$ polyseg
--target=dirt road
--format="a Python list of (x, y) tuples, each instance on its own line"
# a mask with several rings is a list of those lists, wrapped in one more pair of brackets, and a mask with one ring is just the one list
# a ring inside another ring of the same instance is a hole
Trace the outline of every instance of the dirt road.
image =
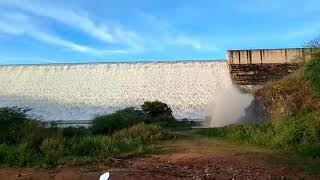
[[(211, 139), (198, 136), (168, 141), (163, 144), (165, 152), (161, 154), (153, 155), (149, 155), (137, 158), (124, 160), (122, 159), (109, 159), (99, 165), (93, 165), (85, 167), (62, 167), (52, 170), (47, 170), (35, 171), (31, 169), (0, 169), (0, 179), (45, 179), (68, 180), (75, 179), (79, 180), (84, 179), (98, 179), (101, 173), (107, 171), (111, 173), (111, 179), (131, 179), (135, 180), (146, 179), (155, 179), (251, 179), (320, 179), (320, 176), (314, 175), (310, 175), (305, 172), (299, 172), (291, 170), (280, 162), (281, 158), (278, 154), (273, 151), (246, 145), (239, 145), (216, 139)], [(297, 162), (298, 166), (304, 167), (302, 163), (306, 162)]]

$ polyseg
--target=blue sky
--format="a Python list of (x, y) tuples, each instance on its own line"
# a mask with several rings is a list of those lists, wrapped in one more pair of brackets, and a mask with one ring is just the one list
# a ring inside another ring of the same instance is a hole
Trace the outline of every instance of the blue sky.
[(225, 50), (230, 49), (298, 47), (304, 42), (320, 34), (320, 0), (243, 0), (239, 1), (233, 0), (45, 0), (0, 0), (0, 64), (56, 63), (108, 62), (161, 60), (218, 59), (225, 58)]

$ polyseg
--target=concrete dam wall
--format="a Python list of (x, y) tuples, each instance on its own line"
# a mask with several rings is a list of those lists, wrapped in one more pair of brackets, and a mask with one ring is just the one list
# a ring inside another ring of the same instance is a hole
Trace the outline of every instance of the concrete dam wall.
[(186, 62), (132, 63), (79, 64), (28, 65), (0, 66), (0, 107), (9, 106), (29, 107), (33, 109), (32, 113), (46, 120), (88, 120), (98, 114), (109, 113), (130, 106), (138, 106), (147, 101), (159, 100), (166, 103), (172, 108), (174, 115), (178, 118), (202, 119), (208, 115), (208, 105), (213, 102), (218, 91), (226, 91), (232, 88), (228, 65), (225, 61), (188, 61)]
[(316, 48), (289, 48), (285, 49), (265, 49), (243, 50), (227, 50), (227, 61), (230, 68), (230, 72), (233, 82), (241, 87), (251, 90), (259, 89), (267, 82), (276, 80), (295, 71), (298, 68), (297, 63), (302, 60), (306, 60), (311, 58), (312, 54), (320, 51)]
[(288, 48), (286, 49), (264, 49), (242, 50), (228, 50), (227, 53), (227, 62), (230, 64), (277, 64), (292, 63), (297, 61), (297, 59), (302, 58), (310, 58), (312, 53), (319, 51), (318, 49), (314, 48)]

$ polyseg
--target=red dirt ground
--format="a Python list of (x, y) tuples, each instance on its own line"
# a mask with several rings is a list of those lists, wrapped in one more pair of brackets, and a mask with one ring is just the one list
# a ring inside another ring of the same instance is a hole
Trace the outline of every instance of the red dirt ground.
[(101, 165), (93, 165), (85, 167), (62, 167), (52, 170), (44, 170), (36, 171), (28, 168), (16, 169), (10, 168), (4, 169), (0, 169), (0, 179), (3, 180), (9, 179), (28, 180), (34, 179), (35, 180), (41, 179), (45, 180), (49, 179), (60, 180), (75, 180), (98, 179), (101, 174), (107, 171), (111, 173), (111, 179), (115, 180), (120, 179), (144, 180), (157, 179), (161, 180), (176, 179), (257, 179), (261, 180), (266, 179), (316, 179), (320, 178), (319, 176), (311, 176), (304, 173), (300, 173), (289, 171), (286, 167), (278, 165), (270, 165), (258, 158), (257, 154), (268, 154), (268, 151), (262, 149), (240, 145), (234, 145), (218, 140), (210, 140), (202, 138), (200, 139), (195, 139), (171, 141), (165, 144), (165, 148), (166, 152), (162, 154), (144, 156), (139, 158), (123, 160), (124, 159), (109, 159)]

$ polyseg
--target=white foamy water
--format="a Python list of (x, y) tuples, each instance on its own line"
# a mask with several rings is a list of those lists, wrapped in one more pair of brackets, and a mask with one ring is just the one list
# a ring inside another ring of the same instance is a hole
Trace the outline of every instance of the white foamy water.
[(158, 100), (166, 103), (172, 108), (174, 115), (178, 118), (184, 118), (201, 119), (208, 115), (208, 105), (214, 101), (217, 90), (222, 91), (227, 91), (232, 85), (229, 75), (229, 70), (225, 62), (213, 61), (200, 61), (196, 62), (176, 62), (146, 63), (121, 63), (99, 64), (86, 64), (36, 65), (0, 66), (0, 106), (12, 106), (29, 107), (33, 109), (33, 113), (40, 116), (46, 120), (89, 120), (97, 114), (108, 113), (130, 106), (140, 106), (143, 102)]

